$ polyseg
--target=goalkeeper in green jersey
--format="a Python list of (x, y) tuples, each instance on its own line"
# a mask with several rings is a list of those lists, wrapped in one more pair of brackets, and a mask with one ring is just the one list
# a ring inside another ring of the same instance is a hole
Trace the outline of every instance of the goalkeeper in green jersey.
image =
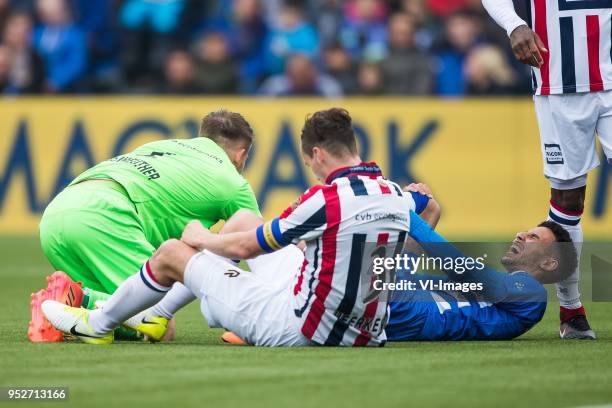
[[(81, 174), (53, 200), (45, 210), (40, 225), (41, 246), (48, 260), (57, 271), (47, 279), (48, 287), (32, 295), (32, 318), (28, 330), (28, 337), (33, 341), (61, 341), (64, 337), (48, 323), (41, 312), (40, 306), (44, 300), (52, 299), (73, 306), (93, 309), (97, 301), (104, 300), (127, 278), (147, 260), (161, 243), (171, 238), (180, 238), (186, 224), (192, 220), (199, 220), (207, 229), (221, 220), (228, 220), (238, 209), (249, 209), (260, 216), (257, 202), (251, 187), (241, 175), (253, 140), (253, 132), (247, 121), (238, 113), (221, 110), (209, 114), (203, 119), (199, 138), (160, 141), (143, 145), (132, 152), (103, 162)], [(184, 285), (176, 284), (162, 302), (152, 307), (147, 317), (123, 332), (142, 333), (152, 340), (160, 340), (176, 310), (196, 298)]]

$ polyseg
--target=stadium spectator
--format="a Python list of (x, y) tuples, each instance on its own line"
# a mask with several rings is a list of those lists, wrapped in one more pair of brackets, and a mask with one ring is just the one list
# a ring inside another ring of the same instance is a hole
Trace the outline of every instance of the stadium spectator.
[(3, 43), (10, 51), (11, 56), (10, 61), (10, 70), (8, 80), (10, 93), (17, 94), (39, 93), (43, 91), (45, 76), (43, 61), (36, 51), (32, 49), (32, 20), (29, 14), (22, 12), (17, 12), (10, 16), (6, 23), (2, 37)]
[(481, 96), (489, 96), (514, 94), (521, 91), (517, 87), (517, 76), (508, 63), (503, 53), (497, 46), (491, 45), (484, 45), (474, 48), (468, 55), (465, 64), (465, 74), (467, 82), (467, 94)]
[(325, 48), (330, 45), (338, 41), (337, 39), (344, 20), (342, 0), (311, 0), (311, 13), (314, 17), (319, 35), (321, 44), (321, 48)]
[(400, 12), (404, 12), (410, 14), (420, 25), (431, 19), (430, 15), (429, 10), (426, 5), (426, 0), (397, 0), (396, 11)]
[(237, 57), (242, 59), (249, 58), (256, 56), (261, 52), (261, 45), (267, 33), (267, 27), (261, 16), (261, 6), (259, 0), (233, 0), (232, 5), (232, 23), (230, 32), (234, 54)]
[(310, 96), (339, 97), (343, 95), (341, 85), (334, 79), (331, 76), (320, 73), (309, 57), (303, 54), (296, 54), (288, 59), (285, 74), (273, 76), (266, 80), (260, 89), (260, 94), (266, 96)]
[(384, 2), (377, 0), (349, 0), (345, 6), (345, 21), (341, 30), (340, 37), (341, 41), (346, 49), (350, 52), (353, 57), (374, 60), (383, 58), (386, 50), (386, 44), (387, 30), (385, 21), (387, 14), (387, 8)]
[(447, 96), (458, 96), (463, 95), (466, 91), (466, 84), (463, 67), (467, 53), (479, 42), (479, 26), (473, 15), (465, 12), (462, 12), (451, 15), (445, 22), (444, 38), (437, 54), (438, 58), (437, 87), (437, 94)]
[(122, 36), (121, 61), (126, 79), (130, 82), (137, 80), (144, 82), (150, 81), (152, 76), (159, 72), (169, 51), (176, 46), (176, 38), (182, 13), (185, 7), (185, 0), (159, 0), (155, 1), (141, 0), (126, 0), (119, 12), (119, 20), (123, 31)]
[(115, 29), (113, 22), (115, 8), (112, 1), (104, 0), (70, 0), (74, 13), (75, 21), (84, 32), (86, 36), (89, 66), (88, 68), (89, 84), (92, 90), (98, 92), (113, 90), (118, 88), (120, 80), (120, 75), (117, 56), (119, 49), (119, 36)]
[(399, 11), (402, 11), (408, 14), (413, 18), (415, 25), (415, 45), (420, 49), (427, 52), (431, 47), (437, 33), (439, 24), (430, 13), (426, 5), (426, 0), (400, 0), (400, 4)]
[(29, 13), (34, 14), (35, 13), (36, 5), (37, 0), (8, 0), (9, 3), (14, 11), (25, 11)]
[(464, 10), (467, 5), (468, 1), (466, 0), (427, 0), (427, 4), (430, 11), (435, 15), (439, 17), (447, 17), (457, 12)]
[(504, 29), (498, 26), (493, 19), (490, 19), (483, 5), (482, 0), (466, 0), (466, 5), (465, 10), (473, 14), (481, 27), (482, 35), (488, 42), (492, 42), (499, 46), (505, 46), (508, 40), (508, 36)]
[(223, 33), (230, 42), (232, 54), (236, 57), (241, 59), (250, 57), (258, 54), (261, 50), (261, 45), (267, 33), (267, 26), (262, 17), (261, 4), (259, 0), (232, 0), (230, 6), (220, 7), (209, 18), (204, 27), (205, 31), (214, 31)]
[(272, 30), (265, 41), (264, 52), (265, 73), (270, 74), (278, 74), (282, 72), (286, 61), (289, 56), (297, 53), (304, 54), (312, 58), (316, 56), (318, 51), (318, 36), (314, 27), (306, 20), (303, 9), (299, 5), (291, 3), (287, 3), (280, 9), (279, 22), (279, 27)]
[(335, 80), (339, 82), (345, 94), (352, 94), (356, 93), (358, 88), (357, 73), (357, 66), (353, 61), (349, 53), (338, 43), (329, 45), (324, 51), (323, 57), (325, 68), (328, 73), (333, 76)]
[(213, 33), (208, 34), (202, 38), (197, 47), (198, 55), (198, 59), (196, 71), (196, 82), (201, 90), (207, 94), (233, 94), (237, 92), (238, 88), (238, 77), (236, 69), (233, 62), (230, 57), (228, 44), (225, 37), (220, 33)]
[(198, 87), (195, 76), (195, 68), (193, 59), (190, 54), (182, 50), (177, 50), (168, 54), (165, 64), (164, 73), (164, 86), (160, 91), (164, 94), (189, 95), (197, 94), (203, 91)]
[(231, 0), (231, 6), (219, 7), (205, 25), (205, 31), (222, 32), (228, 41), (231, 55), (238, 65), (242, 92), (254, 93), (261, 81), (264, 71), (262, 56), (262, 46), (268, 34), (268, 28), (263, 19), (261, 3), (259, 0)]
[(426, 95), (432, 92), (433, 87), (432, 64), (428, 55), (418, 50), (415, 45), (414, 40), (415, 28), (414, 21), (411, 16), (405, 13), (397, 13), (392, 16), (389, 23), (389, 54), (381, 64), (385, 87), (385, 93), (393, 95)]
[(384, 95), (384, 84), (381, 70), (379, 64), (372, 62), (364, 62), (359, 66), (358, 76), (359, 88), (358, 93), (362, 95), (371, 96)]
[[(272, 28), (276, 28), (280, 26), (280, 12), (284, 4), (292, 0), (261, 0), (262, 6), (262, 11), (263, 17), (267, 26)], [(297, 1), (293, 1), (291, 2), (299, 5), (303, 2)]]
[[(344, 94), (366, 93), (404, 95), (434, 94), (457, 96), (478, 93), (467, 80), (466, 57), (474, 47), (484, 44), (498, 45), (507, 58), (518, 85), (510, 88), (502, 87), (492, 92), (527, 92), (531, 81), (527, 70), (510, 59), (506, 33), (497, 27), (485, 13), (480, 0), (111, 0), (0, 0), (0, 36), (6, 19), (17, 11), (27, 12), (37, 24), (33, 37), (34, 50), (42, 57), (43, 64), (33, 64), (31, 68), (46, 66), (45, 86), (25, 89), (20, 86), (9, 88), (14, 92), (154, 92), (165, 88), (166, 60), (172, 50), (193, 48), (196, 82), (204, 93), (256, 94), (270, 75), (282, 78), (287, 59), (294, 54), (304, 54), (327, 74), (341, 85)], [(21, 51), (15, 59), (11, 58), (11, 65), (23, 67), (25, 60)], [(364, 81), (371, 86), (359, 85), (360, 66), (366, 77), (377, 81)], [(19, 82), (23, 83), (32, 71), (25, 69)], [(203, 56), (205, 48), (213, 49), (205, 52), (218, 56)]]
[(7, 46), (0, 44), (0, 94), (8, 93), (10, 86), (11, 55), (10, 50)]
[(0, 0), (0, 32), (4, 31), (4, 26), (11, 12), (10, 4), (10, 0)]
[(68, 5), (65, 0), (37, 0), (37, 11), (40, 24), (34, 31), (34, 46), (45, 62), (46, 72), (46, 88), (48, 92), (57, 93), (75, 92), (80, 89), (80, 82), (87, 69), (87, 51), (85, 37), (81, 29), (76, 26), (72, 18)]

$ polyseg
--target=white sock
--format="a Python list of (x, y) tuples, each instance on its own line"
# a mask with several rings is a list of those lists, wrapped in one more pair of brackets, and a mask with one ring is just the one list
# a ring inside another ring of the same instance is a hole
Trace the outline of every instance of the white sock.
[(179, 310), (196, 299), (196, 296), (189, 289), (179, 282), (175, 282), (170, 291), (156, 304), (151, 309), (151, 313), (156, 316), (161, 316), (169, 319), (173, 318), (174, 314)]
[(97, 309), (90, 312), (89, 322), (94, 330), (98, 333), (107, 333), (113, 330), (126, 320), (160, 301), (170, 289), (158, 283), (151, 272), (149, 265), (149, 260), (141, 268), (139, 273), (128, 278), (114, 293), (108, 300), (101, 309)]
[(573, 213), (561, 208), (552, 201), (549, 214), (549, 219), (561, 225), (569, 234), (576, 248), (578, 259), (578, 266), (574, 272), (566, 279), (556, 284), (558, 298), (561, 306), (568, 309), (579, 309), (582, 305), (580, 298), (580, 258), (583, 241), (583, 233), (581, 223), (581, 213)]

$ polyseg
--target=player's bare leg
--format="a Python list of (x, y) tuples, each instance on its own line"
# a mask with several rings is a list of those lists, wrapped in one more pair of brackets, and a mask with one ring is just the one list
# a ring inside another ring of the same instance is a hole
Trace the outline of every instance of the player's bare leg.
[[(560, 338), (565, 339), (595, 339), (596, 335), (589, 325), (584, 308), (580, 299), (580, 272), (578, 267), (575, 272), (565, 280), (556, 284), (558, 297), (560, 304)], [(582, 226), (580, 221), (584, 208), (586, 186), (567, 189), (551, 188), (551, 206), (549, 218), (561, 225), (566, 229), (575, 243), (579, 259), (583, 240)]]
[(175, 282), (182, 282), (184, 271), (188, 262), (197, 251), (177, 240), (170, 240), (161, 245), (154, 255), (137, 273), (126, 280), (115, 292), (102, 308), (93, 311), (71, 308), (54, 301), (47, 301), (43, 303), (42, 308), (48, 320), (58, 329), (66, 333), (76, 331), (76, 336), (87, 342), (108, 341), (106, 337), (118, 326), (131, 317), (147, 309), (161, 300), (170, 289)]

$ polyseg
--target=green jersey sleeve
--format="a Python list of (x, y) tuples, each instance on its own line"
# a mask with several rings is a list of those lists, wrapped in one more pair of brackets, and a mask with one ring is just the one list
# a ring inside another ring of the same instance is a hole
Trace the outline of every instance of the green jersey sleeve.
[(246, 209), (252, 211), (261, 218), (261, 213), (254, 193), (250, 185), (245, 181), (236, 191), (233, 197), (229, 198), (226, 205), (221, 209), (222, 219), (227, 220), (240, 209)]

